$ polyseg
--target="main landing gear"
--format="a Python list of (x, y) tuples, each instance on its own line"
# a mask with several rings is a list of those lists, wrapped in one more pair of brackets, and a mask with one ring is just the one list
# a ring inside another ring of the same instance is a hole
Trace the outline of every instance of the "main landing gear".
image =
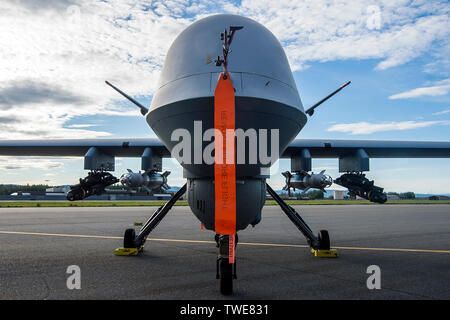
[(317, 257), (337, 257), (337, 250), (331, 249), (330, 244), (330, 240), (329, 235), (327, 230), (321, 230), (316, 237), (313, 232), (303, 219), (300, 216), (293, 207), (289, 206), (268, 184), (266, 184), (268, 192), (277, 203), (282, 210), (300, 231), (306, 238), (308, 243), (311, 248), (311, 252)]
[(176, 202), (186, 191), (186, 183), (182, 188), (178, 190), (170, 200), (165, 204), (157, 209), (153, 214), (142, 227), (137, 237), (134, 229), (126, 229), (124, 237), (124, 247), (115, 250), (115, 255), (137, 255), (141, 251), (143, 251), (144, 245), (147, 237), (150, 233), (161, 221), (166, 215)]

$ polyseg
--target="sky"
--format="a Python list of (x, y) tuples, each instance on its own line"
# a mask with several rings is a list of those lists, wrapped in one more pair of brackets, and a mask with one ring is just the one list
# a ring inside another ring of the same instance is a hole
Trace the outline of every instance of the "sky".
[[(177, 35), (191, 23), (212, 14), (229, 13), (243, 15), (258, 21), (274, 33), (285, 49), (304, 106), (308, 107), (350, 79), (353, 83), (317, 109), (297, 138), (316, 139), (342, 139), (450, 141), (450, 4), (446, 1), (356, 1), (346, 0), (328, 1), (258, 0), (221, 2), (197, 0), (161, 1), (112, 0), (108, 1), (60, 0), (2, 0), (0, 4), (0, 129), (0, 139), (115, 138), (137, 138), (156, 137), (135, 106), (126, 101), (104, 83), (107, 79), (144, 104), (149, 105), (156, 88), (166, 52)], [(450, 159), (371, 159), (367, 176), (388, 191), (412, 191), (418, 193), (450, 193)], [(53, 185), (72, 184), (85, 175), (82, 158), (0, 157), (1, 183), (45, 183)], [(168, 184), (180, 187), (183, 183), (181, 167), (172, 160), (164, 158), (163, 169), (171, 171)], [(325, 169), (334, 179), (339, 176), (337, 159), (314, 159), (313, 171)], [(116, 158), (116, 177), (128, 169), (140, 170), (140, 159)], [(270, 184), (277, 189), (285, 185), (280, 172), (290, 169), (289, 160), (281, 160), (277, 170), (272, 170)]]

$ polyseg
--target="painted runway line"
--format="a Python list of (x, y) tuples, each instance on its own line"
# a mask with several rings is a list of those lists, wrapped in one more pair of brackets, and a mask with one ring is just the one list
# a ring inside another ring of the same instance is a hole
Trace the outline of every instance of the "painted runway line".
[[(37, 236), (62, 237), (81, 238), (110, 239), (124, 239), (120, 236), (85, 235), (77, 234), (42, 233), (38, 232), (28, 232), (12, 231), (0, 230), (0, 234), (20, 235)], [(364, 247), (335, 246), (333, 247), (334, 249), (347, 250), (374, 251), (406, 252), (425, 253), (445, 253), (449, 254), (450, 250), (417, 249), (403, 248), (386, 248)], [(309, 245), (287, 244), (265, 243), (259, 243), (239, 242), (239, 245), (250, 246), (284, 247), (309, 248)], [(152, 238), (148, 238), (147, 241), (170, 242), (192, 243), (205, 244), (215, 244), (215, 241), (196, 240), (178, 239)]]

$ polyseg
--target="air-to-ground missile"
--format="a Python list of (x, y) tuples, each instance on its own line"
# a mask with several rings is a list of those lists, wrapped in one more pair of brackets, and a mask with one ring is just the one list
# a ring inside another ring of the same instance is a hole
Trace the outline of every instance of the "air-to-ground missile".
[(143, 188), (149, 192), (153, 189), (156, 189), (160, 187), (166, 190), (171, 188), (167, 183), (167, 177), (170, 173), (169, 171), (165, 171), (165, 172), (161, 174), (157, 172), (153, 171), (145, 171), (142, 173), (138, 172), (134, 172), (128, 168), (128, 172), (122, 175), (120, 179), (121, 184), (131, 189), (140, 187)]
[(325, 170), (323, 170), (317, 174), (312, 173), (310, 174), (304, 171), (292, 174), (292, 173), (288, 171), (281, 173), (286, 179), (286, 184), (283, 190), (289, 190), (291, 187), (295, 192), (295, 189), (303, 190), (305, 192), (309, 190), (310, 188), (319, 189), (325, 192), (325, 188), (331, 186), (332, 182), (333, 182), (332, 178), (328, 175), (324, 174)]
[(79, 179), (79, 184), (74, 185), (70, 186), (70, 191), (66, 194), (66, 198), (70, 201), (81, 200), (86, 198), (92, 195), (99, 195), (105, 192), (105, 188), (108, 186), (118, 182), (118, 179), (108, 172), (100, 171), (93, 171), (88, 173), (87, 177)]
[(366, 199), (372, 202), (381, 203), (385, 203), (387, 200), (387, 196), (383, 188), (374, 185), (374, 181), (368, 180), (365, 176), (365, 174), (359, 173), (346, 173), (341, 176), (334, 181), (335, 183), (344, 187), (348, 189), (350, 195), (354, 196), (358, 196)]

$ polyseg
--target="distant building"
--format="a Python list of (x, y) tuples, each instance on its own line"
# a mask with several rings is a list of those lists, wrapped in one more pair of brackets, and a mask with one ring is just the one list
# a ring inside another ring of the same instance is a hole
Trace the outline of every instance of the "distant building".
[(170, 194), (155, 194), (152, 196), (156, 198), (156, 200), (170, 200), (171, 196)]
[(66, 194), (70, 189), (71, 188), (67, 186), (63, 186), (61, 187), (52, 187), (48, 188), (45, 190), (46, 194), (57, 193), (62, 193)]
[(400, 196), (397, 194), (389, 194), (388, 192), (387, 196), (387, 200), (400, 200)]
[(344, 198), (344, 191), (342, 190), (334, 190), (333, 195), (333, 199), (336, 200), (343, 200)]
[(450, 200), (450, 197), (448, 196), (432, 195), (434, 196), (431, 196), (427, 199), (432, 200)]
[(31, 194), (32, 193), (27, 193), (20, 191), (16, 192), (14, 192), (9, 195), (14, 196), (30, 196)]
[(286, 200), (295, 200), (298, 198), (294, 196), (289, 196), (289, 194), (287, 193), (282, 193), (278, 195), (281, 197), (279, 198)]

